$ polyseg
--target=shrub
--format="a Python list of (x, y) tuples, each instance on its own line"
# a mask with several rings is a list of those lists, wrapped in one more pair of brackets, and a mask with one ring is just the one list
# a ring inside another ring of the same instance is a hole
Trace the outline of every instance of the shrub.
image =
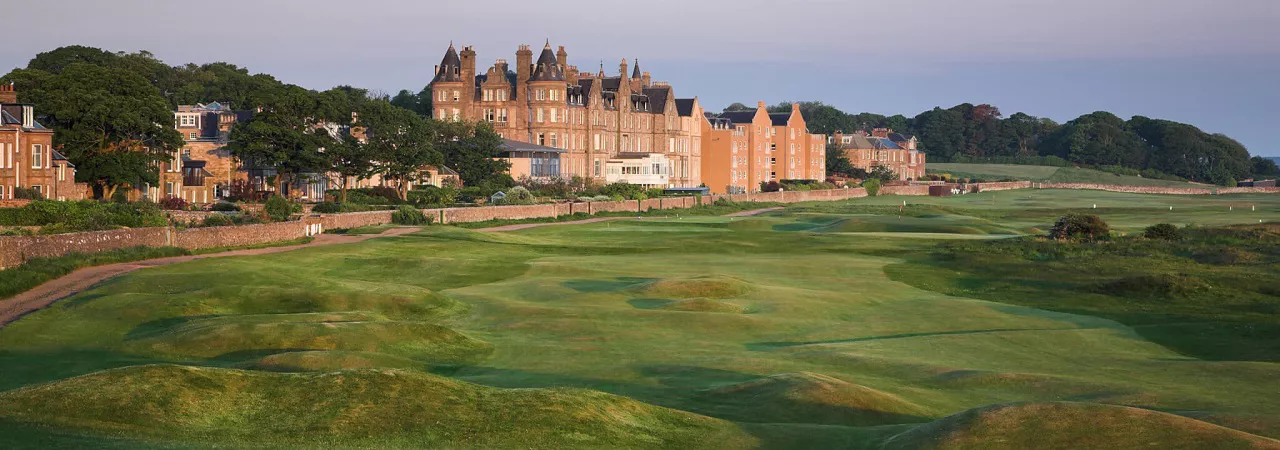
[(268, 199), (264, 206), (265, 211), (268, 217), (273, 221), (279, 222), (288, 220), (293, 211), (293, 208), (289, 201), (279, 195), (275, 195)]
[(165, 210), (185, 210), (189, 204), (181, 198), (169, 196), (162, 199), (159, 203), (160, 207)]
[(34, 234), (33, 230), (22, 228), (12, 228), (10, 229), (0, 230), (0, 236), (30, 236)]
[(342, 211), (342, 207), (339, 203), (327, 201), (318, 204), (313, 207), (312, 212), (314, 213), (327, 214), (331, 214), (338, 213)]
[(223, 214), (213, 214), (204, 219), (201, 224), (202, 227), (211, 227), (230, 226), (235, 224), (231, 218)]
[(781, 190), (782, 186), (776, 181), (770, 181), (766, 182), (760, 182), (760, 188), (761, 192), (777, 192)]
[(128, 189), (122, 188), (117, 188), (111, 197), (111, 201), (115, 203), (129, 203), (128, 193)]
[(869, 179), (862, 184), (862, 186), (867, 192), (868, 196), (877, 196), (881, 186), (880, 180), (876, 179)]
[(715, 200), (712, 204), (715, 206), (726, 207), (734, 205), (734, 202), (728, 197), (720, 197)]
[(1100, 218), (1094, 215), (1085, 215), (1072, 214), (1061, 217), (1050, 230), (1050, 237), (1059, 240), (1093, 240), (1108, 237), (1110, 232), (1109, 226)]
[(459, 190), (452, 187), (437, 188), (434, 186), (408, 192), (409, 201), (415, 205), (420, 207), (445, 206), (451, 205), (456, 202), (459, 195)]
[(396, 224), (405, 225), (425, 225), (430, 224), (430, 219), (425, 216), (420, 210), (408, 205), (401, 205), (397, 211), (392, 214), (392, 222)]
[(233, 203), (225, 202), (218, 202), (211, 207), (211, 211), (224, 212), (234, 212), (242, 210), (239, 206)]
[(1154, 240), (1177, 241), (1182, 239), (1182, 233), (1177, 227), (1171, 224), (1164, 223), (1150, 226), (1145, 229), (1144, 234), (1145, 238)]
[(517, 186), (510, 189), (506, 192), (506, 197), (501, 202), (501, 204), (508, 205), (528, 205), (534, 203), (534, 196), (525, 187)]
[(43, 200), (44, 198), (40, 191), (30, 188), (16, 187), (13, 191), (13, 199)]
[(154, 203), (142, 202), (121, 204), (115, 203), (101, 203), (87, 200), (74, 202), (43, 200), (36, 200), (20, 208), (8, 208), (0, 209), (0, 225), (9, 226), (43, 226), (58, 225), (47, 232), (93, 231), (119, 227), (145, 227), (166, 226), (169, 221)]

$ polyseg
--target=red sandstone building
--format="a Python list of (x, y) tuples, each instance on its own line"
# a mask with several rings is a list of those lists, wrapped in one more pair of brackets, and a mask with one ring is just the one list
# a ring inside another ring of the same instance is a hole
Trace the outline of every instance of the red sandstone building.
[(704, 180), (713, 193), (737, 193), (758, 192), (762, 183), (786, 180), (825, 180), (825, 136), (810, 134), (804, 118), (796, 104), (789, 113), (768, 113), (764, 102), (760, 102), (754, 111), (727, 112), (716, 116), (708, 116), (703, 122), (703, 166), (702, 171)]
[(84, 183), (75, 183), (75, 167), (52, 146), (53, 131), (36, 122), (34, 105), (18, 103), (17, 94), (12, 85), (2, 85), (0, 89), (0, 200), (13, 200), (15, 189), (22, 188), (35, 190), (44, 198), (63, 200), (80, 200), (85, 198), (87, 187)]
[[(670, 84), (652, 80), (649, 73), (622, 60), (617, 76), (607, 76), (602, 66), (598, 73), (580, 73), (576, 66), (567, 65), (567, 54), (563, 47), (554, 52), (548, 42), (535, 63), (530, 46), (522, 45), (517, 50), (515, 67), (511, 68), (505, 59), (499, 59), (483, 73), (477, 72), (476, 53), (472, 47), (464, 47), (460, 53), (450, 44), (432, 82), (434, 117), (441, 120), (487, 121), (503, 138), (561, 150), (558, 165), (559, 177), (582, 177), (605, 181), (611, 164), (619, 168), (625, 164), (620, 154), (664, 154), (667, 187), (695, 187), (701, 184), (703, 113), (696, 99), (677, 99)], [(513, 177), (519, 178), (534, 175), (513, 169)]]
[(863, 132), (848, 135), (838, 132), (831, 137), (829, 145), (839, 145), (854, 167), (869, 171), (878, 166), (887, 167), (898, 175), (899, 179), (905, 181), (921, 180), (926, 174), (926, 155), (918, 150), (918, 142), (914, 136), (908, 137), (888, 129), (875, 129), (871, 135)]

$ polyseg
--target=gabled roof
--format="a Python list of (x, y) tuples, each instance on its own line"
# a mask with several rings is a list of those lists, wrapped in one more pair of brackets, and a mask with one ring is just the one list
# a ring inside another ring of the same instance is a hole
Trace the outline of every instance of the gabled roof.
[(845, 137), (850, 139), (850, 143), (846, 144), (841, 144), (843, 149), (860, 149), (875, 150), (898, 149), (903, 149), (888, 139), (862, 135), (846, 135)]
[(65, 156), (55, 149), (56, 150), (52, 150), (52, 159), (55, 161), (67, 161), (67, 166), (74, 168), (76, 166), (70, 162)]
[(770, 113), (769, 116), (772, 122), (772, 126), (784, 126), (788, 125), (791, 114), (789, 113)]
[(915, 136), (907, 136), (897, 132), (888, 134), (888, 138), (892, 141), (896, 143), (897, 142), (907, 142)]
[(21, 121), (20, 121), (14, 117), (6, 111), (0, 110), (0, 126), (7, 125), (22, 125)]
[(618, 91), (621, 83), (621, 77), (607, 77), (602, 79), (602, 91)]
[(580, 79), (578, 82), (579, 86), (582, 90), (583, 100), (583, 106), (590, 106), (591, 96), (590, 94), (595, 80), (587, 78), (589, 79)]
[(676, 99), (675, 102), (677, 110), (678, 115), (684, 117), (688, 117), (692, 115), (693, 109), (696, 99)]

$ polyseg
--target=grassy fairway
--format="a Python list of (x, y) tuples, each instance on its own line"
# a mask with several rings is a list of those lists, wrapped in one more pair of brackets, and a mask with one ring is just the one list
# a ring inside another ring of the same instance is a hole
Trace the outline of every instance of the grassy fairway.
[[(441, 226), (399, 237), (257, 257), (214, 259), (138, 271), (36, 312), (0, 330), (0, 436), (7, 447), (87, 446), (132, 448), (213, 445), (267, 447), (796, 448), (967, 448), (1007, 437), (1007, 448), (1025, 447), (1039, 438), (1067, 442), (1106, 423), (1111, 437), (1140, 429), (1140, 438), (1087, 440), (1090, 448), (1131, 448), (1134, 442), (1272, 448), (1280, 434), (1280, 363), (1198, 357), (1164, 346), (1105, 312), (1082, 315), (1029, 306), (1009, 298), (991, 302), (929, 284), (939, 274), (895, 272), (943, 245), (1038, 232), (1068, 210), (1095, 211), (1126, 233), (1160, 222), (1224, 225), (1280, 220), (1280, 196), (1166, 197), (1099, 192), (1026, 190), (946, 198), (880, 197), (845, 202), (797, 205), (762, 217), (647, 218), (495, 234)], [(1061, 421), (1027, 420), (1047, 413)]]
[(1127, 175), (1120, 175), (1086, 168), (1016, 165), (994, 164), (940, 163), (930, 163), (928, 172), (934, 174), (947, 173), (959, 178), (1002, 179), (1009, 179), (1061, 183), (1079, 183), (1139, 186), (1177, 187), (1214, 188), (1209, 186), (1185, 182), (1153, 179)]

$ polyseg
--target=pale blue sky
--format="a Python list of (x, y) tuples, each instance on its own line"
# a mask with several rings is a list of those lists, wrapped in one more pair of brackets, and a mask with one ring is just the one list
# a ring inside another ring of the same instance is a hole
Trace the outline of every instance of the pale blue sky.
[(288, 0), (222, 0), (208, 4), (165, 0), (64, 0), (6, 4), (0, 31), (0, 71), (25, 65), (34, 54), (71, 43), (127, 51), (148, 49), (169, 63), (228, 61), (316, 90), (344, 83), (391, 92), (425, 86), (449, 42), (476, 46), (481, 67), (500, 57), (513, 60), (517, 44), (541, 45), (545, 38), (568, 48), (571, 64), (594, 71), (603, 59), (607, 70), (614, 73), (621, 58), (637, 58), (656, 80), (671, 81), (680, 97), (696, 96), (714, 110), (734, 101), (821, 100), (847, 111), (913, 115), (926, 109), (965, 102), (997, 104), (1007, 115), (1020, 111), (1064, 121), (1094, 110), (1110, 110), (1124, 117), (1136, 114), (1188, 122), (1239, 139), (1255, 154), (1280, 155), (1280, 0), (901, 0), (897, 1), (833, 0), (723, 0), (569, 1), (492, 0), (463, 2)]

